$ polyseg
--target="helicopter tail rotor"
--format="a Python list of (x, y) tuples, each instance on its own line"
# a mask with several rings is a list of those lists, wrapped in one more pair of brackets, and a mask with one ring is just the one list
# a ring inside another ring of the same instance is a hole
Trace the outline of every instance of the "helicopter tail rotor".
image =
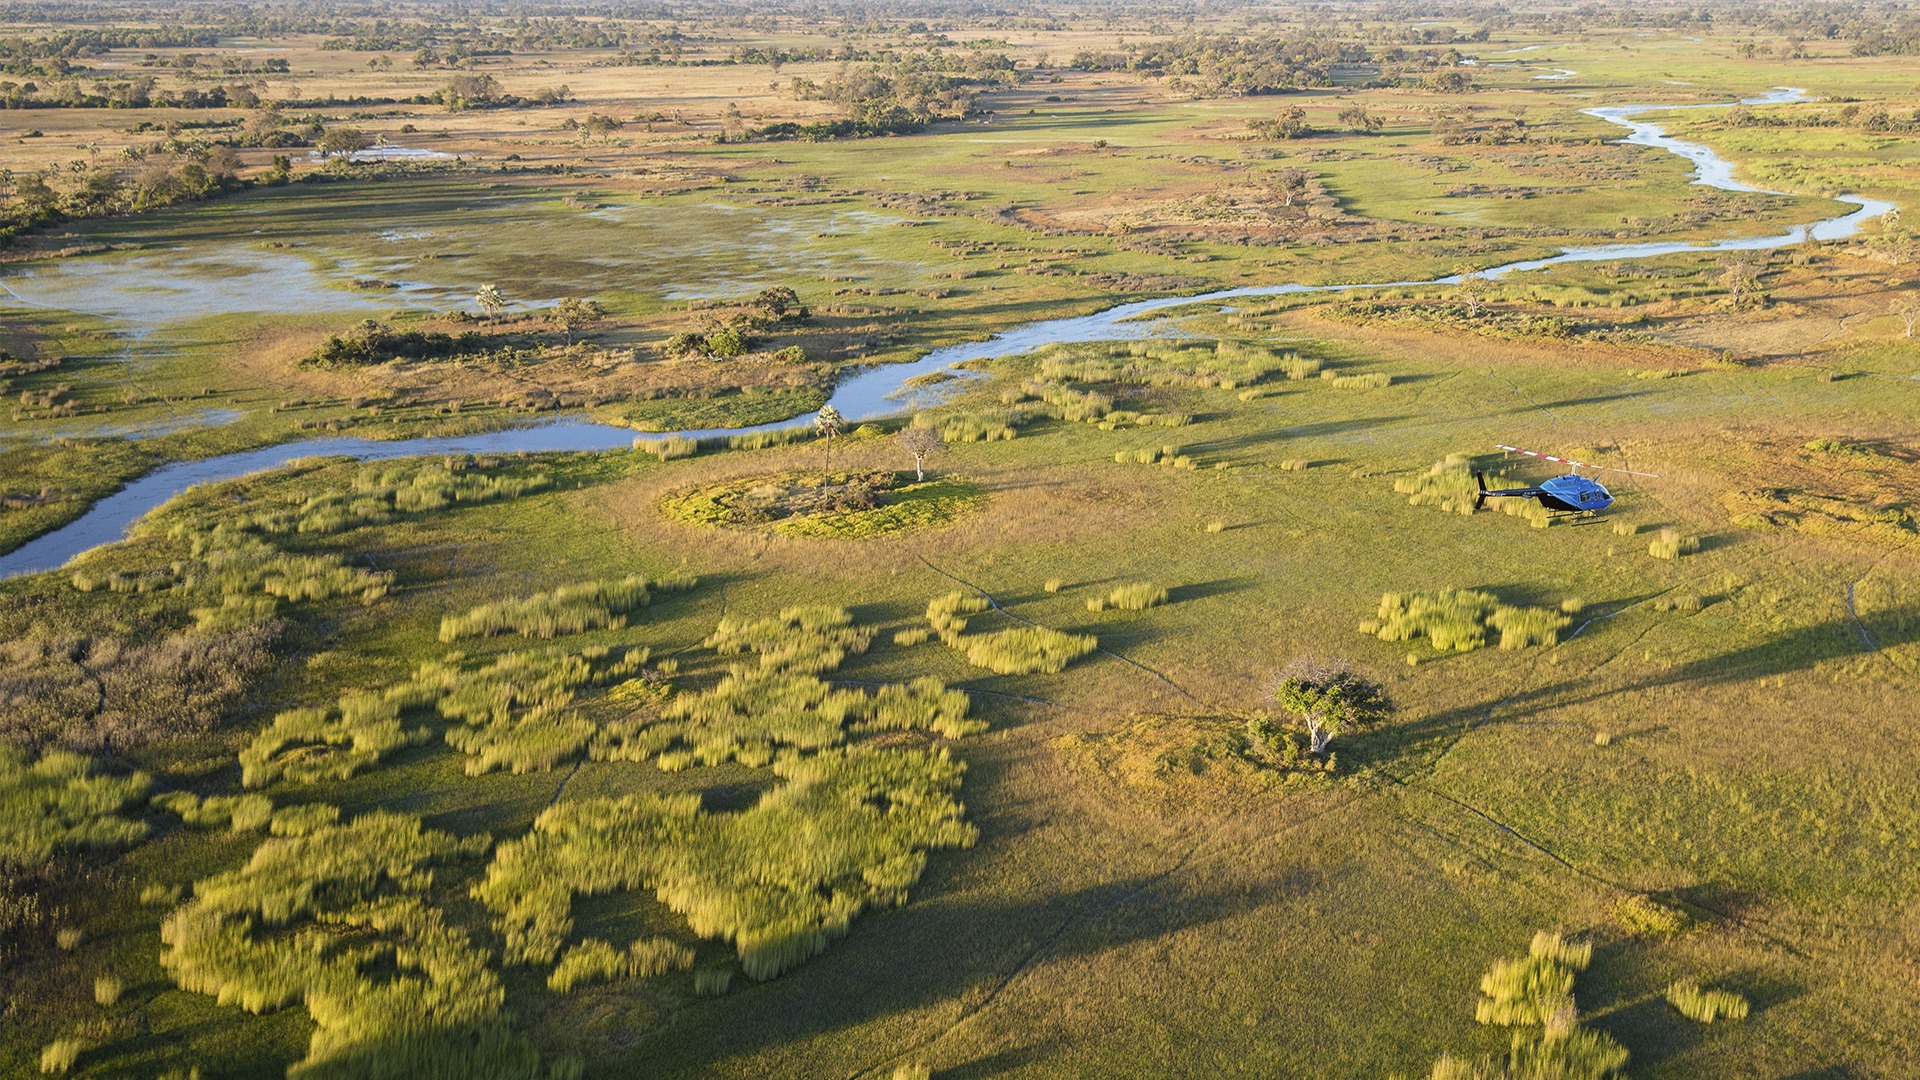
[(1483, 473), (1476, 470), (1473, 474), (1478, 489), (1475, 496), (1474, 508), (1476, 512), (1482, 509), (1488, 492)]

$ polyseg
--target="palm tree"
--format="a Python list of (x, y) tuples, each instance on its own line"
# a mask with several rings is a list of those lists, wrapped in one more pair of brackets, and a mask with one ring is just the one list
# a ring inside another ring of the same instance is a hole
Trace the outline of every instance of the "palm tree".
[[(819, 412), (812, 423), (816, 431), (825, 441), (826, 459), (826, 473), (830, 477), (831, 465), (831, 447), (832, 439), (844, 430), (844, 417), (830, 404), (826, 404)], [(823, 488), (827, 479), (823, 477)]]

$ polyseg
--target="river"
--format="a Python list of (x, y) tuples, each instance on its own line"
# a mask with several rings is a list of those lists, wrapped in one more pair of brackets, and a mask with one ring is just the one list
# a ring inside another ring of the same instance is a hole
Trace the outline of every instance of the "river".
[[(53, 569), (86, 550), (121, 539), (139, 517), (189, 487), (279, 467), (299, 458), (345, 455), (366, 460), (464, 453), (599, 451), (631, 447), (635, 431), (574, 417), (536, 425), (480, 434), (385, 441), (350, 438), (317, 439), (164, 466), (99, 501), (80, 518), (0, 557), (0, 578)], [(1457, 275), (1430, 280), (1334, 285), (1285, 284), (1236, 288), (1192, 296), (1159, 298), (1120, 305), (1091, 315), (1040, 321), (1000, 333), (985, 341), (939, 348), (917, 361), (862, 370), (839, 383), (829, 401), (845, 417), (855, 422), (898, 414), (908, 406), (902, 394), (910, 380), (969, 361), (1018, 354), (1052, 344), (1143, 338), (1157, 333), (1154, 324), (1139, 317), (1174, 308), (1240, 298), (1459, 283)], [(1555, 256), (1503, 264), (1480, 272), (1486, 279), (1571, 262), (1634, 260), (1674, 254), (1764, 250), (1794, 245), (1806, 239), (1833, 240), (1855, 235), (1863, 223), (1895, 209), (1893, 203), (1848, 195), (1836, 199), (1858, 207), (1850, 213), (1778, 234), (1707, 242), (1648, 242), (1567, 248)], [(1772, 193), (1734, 180), (1733, 166), (1705, 146), (1670, 137), (1658, 125), (1638, 118), (1652, 112), (1732, 106), (1639, 104), (1590, 108), (1585, 113), (1629, 129), (1625, 143), (1659, 149), (1685, 158), (1696, 166), (1691, 183), (1732, 191)], [(708, 437), (791, 427), (806, 420), (800, 418), (740, 429), (701, 429), (654, 436)], [(1778, 88), (1769, 94), (1740, 100), (1739, 104), (1776, 104), (1811, 100), (1800, 89)]]

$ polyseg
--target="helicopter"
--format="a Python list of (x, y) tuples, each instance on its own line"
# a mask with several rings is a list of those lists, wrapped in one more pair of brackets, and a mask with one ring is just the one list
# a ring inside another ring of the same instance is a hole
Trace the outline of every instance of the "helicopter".
[(1498, 449), (1571, 466), (1573, 472), (1546, 480), (1537, 486), (1489, 490), (1483, 473), (1474, 471), (1477, 490), (1473, 509), (1480, 510), (1488, 498), (1536, 498), (1549, 513), (1591, 516), (1609, 507), (1615, 501), (1607, 488), (1598, 482), (1580, 474), (1581, 469), (1605, 472), (1615, 472), (1638, 477), (1659, 478), (1654, 474), (1597, 466), (1496, 443)]

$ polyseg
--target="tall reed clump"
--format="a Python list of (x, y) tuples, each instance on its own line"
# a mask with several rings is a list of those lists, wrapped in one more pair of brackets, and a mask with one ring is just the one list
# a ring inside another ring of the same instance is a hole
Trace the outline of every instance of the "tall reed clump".
[(1739, 994), (1724, 990), (1704, 989), (1694, 980), (1680, 980), (1670, 985), (1665, 992), (1666, 1000), (1683, 1015), (1701, 1024), (1710, 1024), (1721, 1018), (1738, 1020), (1746, 1018), (1750, 1010), (1749, 1001)]
[(984, 596), (957, 590), (932, 599), (926, 613), (930, 626), (945, 644), (962, 654), (969, 664), (1004, 674), (1056, 673), (1097, 648), (1097, 639), (1091, 635), (1075, 635), (1040, 627), (1023, 626), (989, 633), (966, 634), (970, 616), (987, 611), (991, 604)]
[[(199, 535), (193, 540), (190, 559), (175, 561), (168, 569), (149, 571), (139, 577), (139, 591), (174, 591), (222, 596), (226, 611), (216, 608), (196, 610), (195, 615), (204, 622), (223, 627), (236, 624), (236, 617), (251, 611), (270, 617), (274, 604), (245, 604), (234, 599), (260, 593), (292, 602), (321, 601), (354, 595), (368, 605), (387, 595), (394, 575), (347, 566), (338, 555), (292, 555), (266, 542), (248, 537)], [(74, 575), (73, 584), (84, 592), (97, 587), (96, 580), (84, 572)], [(118, 589), (119, 574), (107, 575), (106, 587)]]
[(1652, 557), (1664, 559), (1677, 559), (1683, 556), (1694, 554), (1701, 550), (1698, 538), (1684, 535), (1672, 527), (1665, 527), (1649, 545), (1649, 553)]
[[(1393, 486), (1397, 492), (1408, 495), (1410, 504), (1417, 506), (1434, 505), (1445, 511), (1468, 515), (1474, 514), (1479, 485), (1474, 478), (1476, 463), (1472, 455), (1455, 453), (1437, 462), (1421, 475), (1396, 479)], [(1503, 513), (1524, 518), (1536, 527), (1544, 527), (1551, 522), (1551, 515), (1536, 500), (1515, 498), (1489, 500), (1486, 505)], [(1523, 485), (1507, 475), (1489, 471), (1483, 473), (1488, 486), (1496, 489)]]
[(539, 1061), (533, 1047), (509, 1031), (502, 1010), (505, 991), (488, 955), (426, 902), (437, 868), (483, 854), (487, 837), (460, 838), (423, 827), (417, 817), (372, 810), (347, 824), (326, 826), (302, 836), (267, 838), (244, 866), (196, 881), (191, 899), (163, 921), (161, 965), (181, 988), (257, 1014), (302, 1004), (316, 1026), (305, 1057), (289, 1074), (314, 1078), (369, 1074), (377, 1061), (379, 1075), (534, 1076)]
[(732, 940), (748, 977), (767, 980), (819, 953), (865, 908), (898, 905), (922, 872), (928, 850), (970, 845), (976, 836), (955, 796), (964, 767), (944, 753), (854, 747), (779, 759), (771, 768), (784, 783), (765, 793), (754, 807), (737, 813), (711, 814), (701, 809), (697, 795), (601, 797), (564, 801), (543, 812), (525, 837), (503, 843), (473, 895), (498, 915), (510, 963), (551, 963), (571, 930), (571, 898), (648, 888), (703, 938)]
[(682, 436), (670, 436), (663, 438), (636, 438), (633, 442), (634, 449), (649, 453), (664, 461), (688, 458), (697, 455), (702, 448), (701, 440)]
[(627, 615), (651, 604), (655, 584), (643, 575), (632, 574), (616, 580), (591, 581), (561, 586), (550, 592), (477, 606), (462, 614), (442, 617), (439, 632), (440, 641), (450, 643), (465, 638), (513, 634), (533, 638), (547, 638), (593, 630), (625, 627)]
[(637, 939), (628, 950), (621, 950), (602, 940), (589, 938), (568, 949), (548, 977), (548, 987), (556, 991), (565, 992), (579, 986), (637, 977), (650, 977), (691, 968), (695, 957), (692, 949), (664, 938)]
[[(223, 537), (238, 533), (277, 535), (300, 533), (325, 534), (392, 522), (408, 515), (433, 512), (457, 505), (478, 505), (546, 490), (551, 486), (551, 477), (541, 471), (524, 475), (487, 473), (499, 462), (456, 454), (440, 463), (415, 462), (366, 466), (357, 471), (344, 488), (334, 488), (311, 493), (295, 487), (281, 494), (270, 491), (251, 508), (222, 514), (210, 534)], [(197, 523), (178, 523), (171, 527), (175, 536), (187, 535), (198, 527)]]
[(153, 796), (151, 805), (179, 816), (185, 824), (198, 827), (226, 826), (236, 834), (266, 827), (273, 817), (274, 807), (271, 799), (258, 793), (229, 796), (210, 796), (203, 799), (188, 792), (175, 791)]
[(1110, 608), (1121, 610), (1144, 610), (1167, 602), (1169, 595), (1167, 588), (1150, 583), (1140, 582), (1124, 584), (1113, 589), (1104, 597), (1090, 598), (1086, 603), (1087, 610), (1094, 612), (1100, 612)]
[(967, 718), (970, 704), (966, 696), (929, 677), (872, 691), (833, 687), (818, 675), (836, 669), (848, 653), (865, 650), (870, 632), (854, 625), (843, 608), (790, 608), (776, 618), (745, 622), (725, 621), (707, 643), (724, 655), (754, 650), (760, 657), (759, 665), (734, 664), (719, 684), (700, 694), (680, 694), (665, 705), (657, 718), (641, 715), (604, 723), (589, 744), (589, 756), (599, 760), (652, 760), (667, 771), (736, 761), (753, 768), (766, 767), (780, 750), (815, 750), (843, 743), (849, 731), (928, 730), (955, 739), (985, 728), (983, 723)]
[(42, 1074), (59, 1075), (66, 1074), (78, 1063), (79, 1059), (90, 1047), (85, 1040), (73, 1037), (66, 1037), (53, 1040), (42, 1049), (39, 1066)]
[(1525, 958), (1497, 961), (1481, 980), (1482, 996), (1475, 1011), (1480, 1023), (1516, 1027), (1505, 1060), (1467, 1061), (1444, 1054), (1431, 1071), (1432, 1080), (1494, 1080), (1498, 1078), (1557, 1078), (1561, 1080), (1605, 1080), (1618, 1075), (1628, 1062), (1628, 1051), (1608, 1035), (1582, 1026), (1573, 996), (1574, 978), (1592, 961), (1590, 944), (1568, 942), (1555, 932), (1537, 931)]
[(142, 772), (124, 776), (94, 776), (92, 759), (64, 751), (50, 750), (30, 764), (22, 750), (0, 743), (0, 859), (24, 865), (46, 861), (55, 851), (126, 846), (142, 841), (148, 833), (147, 823), (118, 816), (121, 812), (141, 804), (150, 786), (150, 778)]
[(597, 727), (570, 707), (581, 688), (618, 682), (636, 674), (649, 658), (649, 650), (593, 647), (574, 653), (555, 650), (506, 653), (474, 668), (459, 654), (437, 663), (421, 665), (414, 682), (439, 688), (435, 706), (442, 717), (454, 722), (445, 733), (445, 742), (469, 756), (464, 771), (472, 777), (503, 768), (516, 774), (551, 769), (582, 751)]
[(1361, 622), (1360, 631), (1390, 642), (1411, 641), (1425, 636), (1436, 650), (1465, 652), (1485, 646), (1489, 629), (1500, 631), (1500, 648), (1513, 649), (1557, 643), (1559, 632), (1571, 623), (1571, 617), (1554, 609), (1501, 604), (1492, 594), (1473, 590), (1443, 589), (1433, 591), (1384, 594), (1376, 618)]
[(721, 655), (734, 655), (749, 651), (759, 654), (761, 667), (796, 672), (816, 672), (836, 669), (849, 654), (863, 653), (871, 641), (871, 632), (854, 626), (851, 614), (844, 609), (820, 604), (784, 608), (777, 617), (746, 621), (724, 618), (714, 633), (704, 644)]
[(425, 727), (405, 723), (402, 714), (429, 706), (441, 696), (437, 687), (407, 680), (378, 692), (351, 691), (341, 695), (333, 707), (308, 707), (283, 711), (239, 753), (243, 786), (255, 789), (282, 779), (302, 784), (344, 779), (372, 766), (397, 749), (426, 741), (430, 733)]

